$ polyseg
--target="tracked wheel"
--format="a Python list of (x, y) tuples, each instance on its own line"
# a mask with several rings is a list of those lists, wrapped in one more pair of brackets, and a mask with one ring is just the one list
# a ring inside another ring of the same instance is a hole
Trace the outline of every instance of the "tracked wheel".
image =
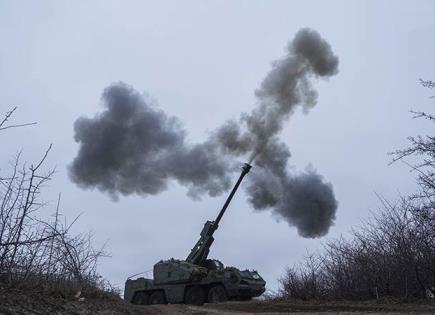
[(133, 304), (142, 305), (147, 305), (149, 300), (149, 296), (148, 293), (144, 292), (140, 292), (136, 293), (133, 299)]
[(167, 304), (166, 299), (164, 293), (165, 292), (160, 291), (156, 291), (152, 293), (149, 298), (149, 303), (150, 305), (161, 304)]
[(205, 300), (205, 292), (203, 288), (199, 286), (193, 286), (189, 288), (188, 288), (185, 294), (185, 303), (188, 304), (196, 305), (200, 305), (204, 304)]
[(225, 288), (221, 285), (218, 285), (211, 287), (208, 293), (208, 296), (207, 301), (210, 303), (216, 303), (225, 302), (229, 299), (228, 298)]

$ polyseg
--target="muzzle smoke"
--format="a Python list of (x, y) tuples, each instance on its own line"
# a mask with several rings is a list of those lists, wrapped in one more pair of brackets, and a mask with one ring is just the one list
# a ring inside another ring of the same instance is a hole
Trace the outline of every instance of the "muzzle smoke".
[(107, 192), (116, 199), (119, 193), (126, 195), (135, 193), (142, 195), (153, 195), (167, 189), (169, 179), (173, 179), (188, 187), (189, 195), (194, 197), (206, 192), (211, 196), (216, 196), (227, 190), (231, 184), (228, 175), (228, 161), (217, 153), (217, 149), (209, 143), (190, 145), (186, 143), (185, 138), (186, 134), (178, 120), (174, 117), (170, 117), (162, 111), (157, 109), (132, 88), (124, 83), (116, 83), (105, 89), (101, 98), (106, 110), (93, 118), (86, 118), (82, 117), (76, 120), (74, 126), (76, 142), (80, 143), (78, 155), (70, 166), (70, 178), (83, 188), (90, 188), (95, 187), (102, 191)]
[(93, 118), (79, 118), (74, 125), (75, 139), (80, 145), (78, 154), (69, 168), (71, 179), (83, 188), (97, 188), (117, 198), (118, 194), (126, 195), (135, 193), (145, 196), (159, 193), (167, 188), (171, 179), (187, 187), (189, 196), (198, 197), (205, 193), (216, 196), (229, 189), (236, 157), (248, 156), (251, 163), (255, 160), (256, 167), (250, 175), (247, 191), (249, 203), (257, 210), (271, 209), (277, 217), (286, 220), (288, 224), (297, 228), (302, 237), (319, 237), (325, 235), (333, 223), (337, 206), (332, 186), (311, 168), (300, 174), (292, 174), (286, 170), (290, 153), (288, 147), (277, 138), (287, 120), (299, 106), (306, 113), (317, 104), (317, 93), (309, 83), (312, 78), (327, 78), (338, 73), (338, 57), (334, 55), (328, 43), (315, 31), (308, 29), (301, 29), (287, 46), (285, 58), (273, 62), (271, 70), (255, 93), (258, 101), (251, 113), (242, 114), (239, 121), (230, 120), (216, 130), (208, 140), (200, 144), (189, 144), (186, 140), (186, 133), (177, 119), (164, 113), (125, 83), (115, 83), (104, 90), (102, 98), (106, 110)]

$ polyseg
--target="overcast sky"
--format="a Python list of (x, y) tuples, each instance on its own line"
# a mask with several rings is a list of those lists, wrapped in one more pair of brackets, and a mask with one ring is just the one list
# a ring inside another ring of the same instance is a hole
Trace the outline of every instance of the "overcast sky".
[(186, 189), (174, 183), (160, 195), (148, 197), (121, 197), (117, 203), (97, 190), (85, 191), (70, 182), (66, 168), (76, 155), (78, 147), (73, 138), (73, 123), (80, 116), (91, 116), (102, 111), (100, 97), (103, 89), (113, 82), (123, 81), (154, 98), (163, 110), (181, 119), (192, 143), (206, 139), (210, 132), (230, 118), (237, 118), (241, 112), (250, 111), (255, 102), (254, 91), (270, 69), (270, 62), (282, 56), (287, 43), (301, 27), (309, 27), (318, 31), (330, 44), (340, 59), (339, 74), (328, 80), (314, 83), (319, 92), (318, 104), (307, 116), (299, 112), (291, 118), (281, 136), (292, 152), (291, 166), (302, 171), (309, 163), (332, 184), (339, 204), (336, 222), (327, 236), (321, 239), (304, 239), (291, 227), (275, 218), (268, 212), (252, 212), (241, 189), (220, 225), (210, 256), (219, 259), (226, 265), (257, 269), (266, 280), (269, 288), (275, 290), (286, 267), (301, 260), (307, 252), (319, 249), (325, 240), (347, 233), (380, 205), (375, 192), (392, 199), (415, 190), (412, 173), (401, 163), (390, 166), (388, 152), (406, 146), (408, 135), (428, 134), (432, 125), (411, 118), (410, 109), (431, 111), (435, 103), (428, 97), (435, 92), (421, 88), (418, 78), (435, 79), (435, 3), (430, 1), (18, 1), (0, 1), (0, 115), (14, 106), (18, 106), (13, 123), (38, 121), (36, 126), (3, 131), (0, 135), (0, 165), (2, 174), (8, 171), (8, 162), (18, 150), (22, 150), (24, 159), (29, 162), (38, 160), (51, 142), (53, 146), (45, 167), (57, 167), (55, 178), (45, 190), (44, 199), (49, 203), (44, 213), (53, 214), (58, 193), (62, 192), (62, 211), (69, 220), (82, 213), (74, 231), (94, 230), (97, 246), (107, 241), (107, 250), (112, 256), (101, 261), (100, 273), (121, 288), (127, 276), (150, 269), (157, 260), (173, 257), (184, 259), (194, 244), (205, 221), (215, 217), (226, 196), (195, 201), (186, 196)]

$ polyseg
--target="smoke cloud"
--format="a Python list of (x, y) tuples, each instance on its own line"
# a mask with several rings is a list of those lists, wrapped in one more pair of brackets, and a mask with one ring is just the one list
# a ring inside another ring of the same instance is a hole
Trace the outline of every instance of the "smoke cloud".
[(290, 226), (295, 226), (301, 236), (311, 238), (320, 237), (326, 234), (334, 221), (337, 204), (334, 195), (332, 185), (324, 182), (323, 177), (315, 172), (312, 167), (308, 167), (303, 173), (296, 175), (286, 174), (282, 176), (277, 176), (264, 169), (252, 174), (250, 184), (247, 189), (248, 195), (248, 200), (255, 210), (272, 209), (273, 213), (280, 219), (284, 219)]
[(296, 227), (301, 236), (314, 238), (325, 235), (333, 223), (337, 206), (332, 187), (311, 167), (299, 174), (290, 173), (286, 168), (291, 155), (288, 147), (278, 138), (283, 126), (299, 106), (305, 114), (316, 105), (318, 95), (310, 83), (313, 78), (328, 78), (338, 73), (338, 57), (333, 53), (329, 44), (314, 30), (301, 29), (287, 46), (284, 57), (272, 63), (272, 69), (255, 92), (257, 103), (252, 112), (242, 114), (239, 120), (229, 120), (215, 131), (208, 140), (200, 144), (189, 144), (186, 140), (186, 133), (177, 118), (169, 116), (148, 101), (132, 88), (124, 83), (117, 83), (106, 88), (101, 97), (106, 110), (93, 118), (79, 118), (74, 125), (75, 139), (80, 145), (78, 154), (69, 168), (71, 179), (83, 188), (96, 188), (116, 198), (119, 193), (125, 195), (131, 194), (152, 195), (167, 189), (171, 179), (187, 187), (189, 196), (196, 197), (206, 193), (214, 197), (229, 189), (236, 158), (246, 157), (257, 166), (250, 175), (247, 188), (248, 200), (255, 210), (269, 209), (279, 218)]
[(297, 228), (300, 235), (306, 237), (319, 237), (325, 235), (334, 221), (337, 205), (331, 184), (327, 183), (311, 168), (303, 174), (290, 174), (287, 170), (288, 159), (292, 156), (287, 146), (279, 140), (278, 136), (282, 129), (284, 124), (299, 106), (305, 114), (317, 104), (317, 91), (313, 89), (309, 79), (313, 78), (327, 78), (338, 73), (338, 57), (334, 55), (329, 44), (315, 31), (308, 29), (301, 29), (287, 46), (286, 54), (283, 58), (272, 63), (272, 69), (255, 92), (258, 102), (257, 107), (249, 114), (243, 114), (238, 122), (234, 121), (228, 122), (217, 131), (215, 137), (225, 152), (238, 156), (250, 153), (250, 161), (255, 160), (262, 170), (254, 169), (247, 189), (249, 202), (256, 210), (271, 209), (278, 216)]
[(78, 154), (69, 168), (71, 179), (80, 186), (84, 188), (97, 188), (102, 191), (107, 192), (116, 199), (119, 193), (125, 195), (136, 193), (144, 196), (157, 194), (168, 188), (168, 180), (173, 179), (188, 187), (189, 196), (195, 197), (205, 192), (212, 196), (216, 196), (227, 190), (231, 183), (228, 174), (228, 161), (220, 156), (215, 148), (209, 143), (190, 145), (185, 142), (186, 133), (177, 119), (167, 115), (162, 111), (155, 108), (131, 87), (123, 83), (116, 83), (105, 89), (102, 96), (102, 101), (106, 110), (93, 118), (78, 118), (74, 125), (75, 139), (80, 145)]

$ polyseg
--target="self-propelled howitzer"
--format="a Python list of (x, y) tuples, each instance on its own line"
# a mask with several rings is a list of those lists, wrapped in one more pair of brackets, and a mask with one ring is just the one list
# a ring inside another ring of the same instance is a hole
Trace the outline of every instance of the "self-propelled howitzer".
[(215, 220), (206, 222), (200, 234), (200, 238), (192, 249), (186, 260), (169, 259), (160, 261), (154, 265), (153, 272), (154, 279), (139, 278), (134, 280), (129, 278), (125, 283), (124, 299), (136, 304), (154, 304), (177, 303), (195, 304), (222, 302), (228, 300), (247, 300), (261, 295), (265, 290), (265, 282), (256, 270), (240, 270), (234, 267), (225, 267), (220, 261), (208, 258), (209, 251), (214, 240), (213, 235), (217, 229), (222, 218), (244, 177), (251, 169), (250, 164), (244, 164), (239, 178)]

